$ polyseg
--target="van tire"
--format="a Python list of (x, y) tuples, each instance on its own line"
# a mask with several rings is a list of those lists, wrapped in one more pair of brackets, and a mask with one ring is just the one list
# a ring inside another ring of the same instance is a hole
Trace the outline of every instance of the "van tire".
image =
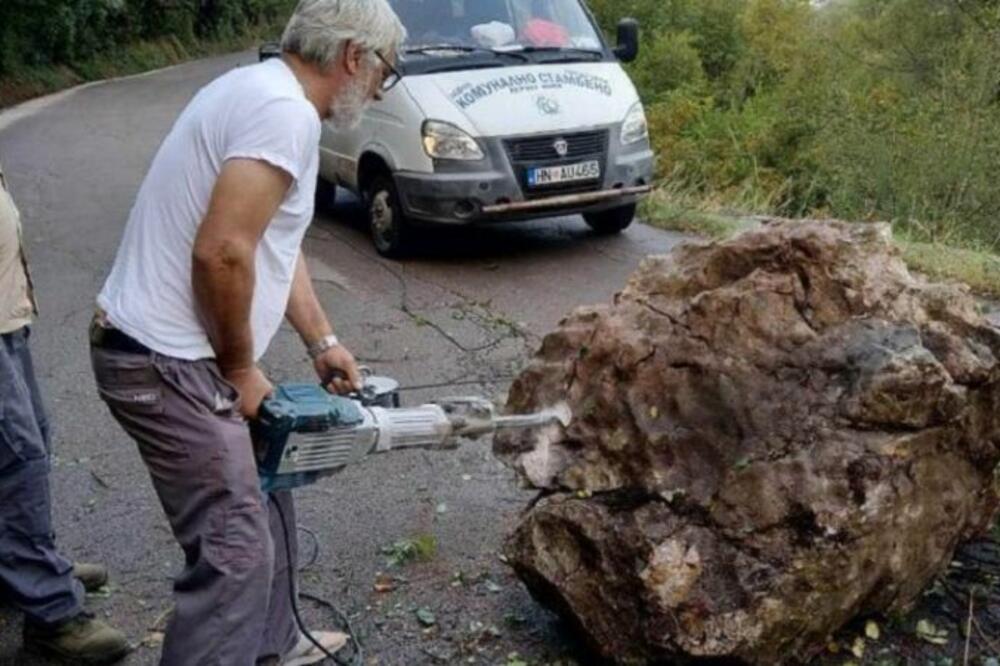
[(372, 182), (365, 194), (365, 199), (373, 244), (380, 255), (390, 258), (400, 258), (406, 255), (409, 248), (412, 235), (412, 226), (403, 211), (397, 189), (391, 175), (379, 175)]
[(337, 188), (335, 184), (325, 180), (322, 176), (318, 176), (315, 197), (315, 208), (317, 212), (323, 212), (331, 210), (334, 206), (336, 201)]
[(630, 226), (636, 217), (637, 204), (632, 204), (599, 212), (583, 214), (585, 221), (596, 233), (603, 235), (611, 235), (621, 232)]

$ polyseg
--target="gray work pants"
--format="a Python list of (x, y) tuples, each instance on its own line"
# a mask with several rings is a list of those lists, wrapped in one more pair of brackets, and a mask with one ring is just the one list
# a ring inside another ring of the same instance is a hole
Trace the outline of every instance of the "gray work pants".
[(289, 585), (295, 585), (295, 566), (288, 561), (284, 536), (274, 504), (280, 504), (287, 523), (293, 564), (297, 555), (295, 516), (290, 493), (276, 493), (266, 498), (260, 488), (249, 429), (240, 415), (237, 391), (222, 378), (214, 361), (189, 362), (154, 354), (136, 354), (92, 348), (92, 360), (99, 393), (125, 431), (136, 441), (172, 530), (185, 555), (185, 567), (174, 583), (175, 608), (163, 641), (162, 666), (251, 666), (259, 659), (285, 654), (294, 647), (299, 637), (291, 607)]
[(52, 524), (49, 480), (50, 464), (49, 426), (34, 371), (28, 344), (29, 330), (25, 329), (0, 336), (0, 598), (22, 610), (29, 619), (44, 624), (57, 624), (78, 615), (82, 611), (83, 587), (72, 577), (72, 565), (56, 551)]

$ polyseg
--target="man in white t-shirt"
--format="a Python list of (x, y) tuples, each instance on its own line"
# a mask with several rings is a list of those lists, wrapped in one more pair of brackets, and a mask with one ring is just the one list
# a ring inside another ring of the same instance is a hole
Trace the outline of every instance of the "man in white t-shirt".
[[(406, 34), (386, 0), (302, 0), (283, 34), (283, 58), (232, 71), (202, 89), (183, 112), (154, 159), (131, 214), (113, 269), (98, 299), (99, 311), (91, 332), (92, 358), (99, 391), (118, 421), (136, 442), (187, 563), (175, 583), (175, 607), (165, 638), (161, 663), (168, 666), (201, 664), (249, 666), (269, 657), (289, 666), (314, 663), (325, 657), (296, 627), (291, 598), (295, 583), (295, 517), (289, 493), (261, 494), (246, 418), (252, 419), (272, 387), (257, 365), (283, 320), (287, 319), (304, 341), (321, 381), (340, 394), (361, 387), (355, 358), (337, 340), (312, 287), (300, 245), (313, 214), (322, 118), (345, 128), (357, 123), (367, 103), (378, 98), (393, 70), (390, 64)], [(337, 632), (316, 632), (313, 636), (331, 653), (343, 646), (348, 638)]]

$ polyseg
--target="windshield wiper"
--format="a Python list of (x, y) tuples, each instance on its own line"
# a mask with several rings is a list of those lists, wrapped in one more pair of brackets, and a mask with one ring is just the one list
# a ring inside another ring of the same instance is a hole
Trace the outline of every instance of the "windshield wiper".
[(520, 50), (512, 51), (467, 45), (442, 43), (443, 44), (425, 45), (404, 49), (404, 54), (416, 54), (427, 55), (434, 52), (441, 51), (449, 51), (465, 53), (488, 53), (498, 57), (501, 56), (510, 56), (515, 58), (524, 62), (530, 62), (530, 59)]
[(599, 60), (605, 58), (605, 52), (597, 50), (573, 47), (543, 46), (527, 46), (517, 52), (522, 54), (545, 53), (563, 54), (577, 56), (585, 56), (593, 60)]

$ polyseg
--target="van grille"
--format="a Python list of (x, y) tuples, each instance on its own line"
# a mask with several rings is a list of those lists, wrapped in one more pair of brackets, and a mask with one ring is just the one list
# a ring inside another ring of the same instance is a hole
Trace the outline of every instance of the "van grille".
[[(595, 191), (601, 188), (607, 165), (609, 130), (505, 139), (504, 145), (524, 194), (527, 199), (535, 199), (558, 195)], [(600, 163), (602, 178), (592, 181), (572, 182), (541, 187), (529, 187), (526, 174), (530, 168), (568, 165), (582, 162), (595, 159)], [(566, 141), (566, 155), (560, 156), (555, 146), (558, 141)]]
[[(583, 157), (592, 157), (606, 153), (608, 133), (606, 129), (593, 132), (514, 139), (505, 140), (506, 149), (512, 161), (517, 162), (560, 160), (576, 160)], [(568, 151), (565, 156), (558, 155), (554, 144), (560, 139), (566, 140)]]

